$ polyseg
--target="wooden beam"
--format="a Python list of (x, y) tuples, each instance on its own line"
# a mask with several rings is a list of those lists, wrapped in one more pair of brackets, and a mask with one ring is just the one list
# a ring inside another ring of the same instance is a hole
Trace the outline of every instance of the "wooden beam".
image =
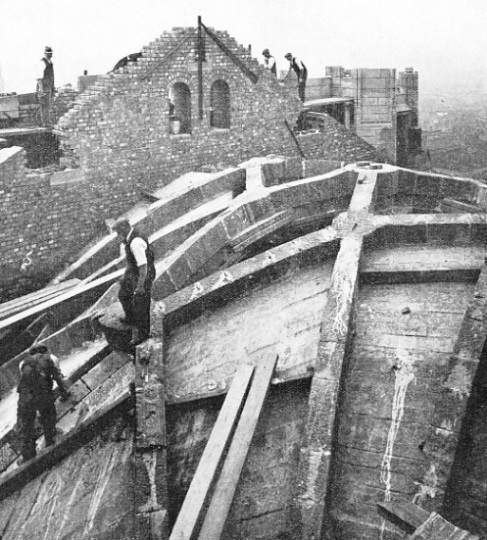
[(39, 303), (46, 301), (79, 284), (81, 280), (74, 278), (54, 286), (49, 286), (34, 292), (4, 303), (0, 304), (0, 318), (5, 318)]
[(88, 419), (65, 436), (61, 438), (57, 444), (42, 451), (35, 457), (11, 472), (4, 475), (0, 480), (0, 501), (14, 492), (21, 489), (24, 485), (55, 465), (96, 436), (104, 428), (109, 424), (114, 413), (126, 409), (131, 405), (131, 395), (128, 388), (119, 398), (96, 412)]
[(123, 273), (125, 269), (121, 269), (97, 279), (83, 286), (79, 285), (71, 288), (57, 296), (14, 315), (0, 321), (0, 330), (4, 329), (31, 316), (58, 305), (72, 298), (79, 296), (84, 293), (103, 285), (107, 285), (119, 278)]
[(310, 392), (308, 414), (304, 442), (301, 450), (298, 474), (298, 495), (295, 499), (302, 524), (302, 540), (308, 540), (333, 536), (331, 529), (332, 518), (330, 514), (329, 480), (332, 475), (333, 452), (336, 444), (335, 435), (338, 431), (339, 413), (337, 406), (339, 392), (346, 358), (353, 339), (353, 318), (359, 278), (359, 267), (363, 249), (363, 234), (373, 227), (371, 210), (374, 204), (377, 173), (369, 170), (366, 182), (356, 184), (348, 212), (344, 221), (336, 220), (334, 226), (343, 237), (338, 255), (335, 262), (332, 279), (332, 285), (329, 291), (320, 334), (317, 359)]
[(415, 530), (423, 524), (431, 514), (427, 511), (408, 501), (401, 501), (401, 503), (377, 503), (378, 512), (381, 516), (400, 528), (408, 534), (413, 534)]
[(136, 430), (133, 452), (134, 495), (136, 519), (136, 540), (166, 540), (168, 536), (168, 514), (167, 510), (168, 500), (167, 446), (163, 354), (163, 344), (161, 339), (149, 339), (137, 347), (136, 352), (135, 398)]
[(160, 446), (167, 447), (166, 433), (165, 396), (163, 365), (163, 346), (162, 339), (154, 339), (150, 338), (136, 348), (135, 363), (135, 404), (137, 424), (135, 446), (138, 451)]
[(467, 269), (455, 269), (425, 270), (387, 271), (366, 271), (360, 274), (360, 280), (361, 284), (369, 284), (378, 285), (382, 284), (391, 285), (391, 284), (420, 283), (457, 282), (462, 283), (469, 282), (474, 283), (477, 279), (480, 272), (479, 267)]
[(232, 502), (239, 478), (247, 456), (248, 452), (270, 383), (278, 357), (273, 353), (261, 360), (257, 366), (250, 390), (220, 475), (209, 507), (199, 535), (199, 540), (216, 540), (220, 539)]
[(286, 126), (293, 140), (296, 145), (301, 158), (305, 159), (306, 157), (303, 151), (302, 150), (300, 145), (294, 133), (287, 120), (284, 120)]
[(246, 392), (249, 386), (254, 368), (246, 365), (239, 368), (235, 375), (201, 459), (183, 503), (169, 540), (190, 540), (198, 522), (211, 485), (214, 479), (220, 462), (240, 413)]
[(207, 34), (230, 59), (254, 84), (258, 82), (258, 76), (246, 66), (244, 62), (233, 53), (222, 41), (201, 22), (201, 25), (204, 29)]
[(198, 16), (198, 42), (197, 46), (198, 74), (198, 97), (199, 115), (199, 119), (202, 120), (203, 118), (203, 61), (205, 61), (204, 39), (202, 35), (202, 25), (201, 18), (202, 17)]

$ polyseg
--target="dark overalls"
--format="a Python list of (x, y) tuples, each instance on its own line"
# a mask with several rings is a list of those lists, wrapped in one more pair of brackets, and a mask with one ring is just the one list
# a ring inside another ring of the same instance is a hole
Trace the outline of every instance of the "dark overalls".
[(303, 69), (300, 69), (296, 61), (296, 57), (292, 57), (291, 66), (295, 72), (298, 78), (298, 94), (301, 101), (304, 102), (305, 100), (305, 92), (307, 77), (307, 70), (306, 66), (302, 62)]
[(43, 82), (43, 90), (42, 94), (37, 88), (37, 96), (40, 107), (41, 120), (42, 126), (50, 126), (52, 122), (52, 117), (51, 119), (53, 103), (54, 81), (54, 72), (53, 63), (48, 61), (45, 57), (41, 59), (45, 66), (42, 80)]
[(29, 358), (23, 361), (21, 368), (21, 378), (17, 390), (19, 394), (18, 402), (17, 417), (18, 428), (20, 432), (21, 446), (21, 453), (26, 461), (36, 456), (36, 439), (35, 422), (38, 412), (40, 422), (44, 433), (46, 446), (50, 446), (54, 443), (56, 432), (56, 412), (53, 388), (53, 378), (64, 392), (65, 386), (62, 374), (48, 354), (38, 358)]
[[(134, 325), (142, 335), (143, 339), (150, 335), (150, 313), (151, 291), (156, 272), (155, 273), (154, 254), (152, 248), (149, 243), (147, 238), (140, 234), (134, 229), (130, 235), (128, 240), (123, 241), (126, 257), (126, 267), (124, 275), (120, 283), (120, 288), (118, 296), (124, 310), (127, 322)], [(142, 238), (146, 244), (147, 276), (144, 285), (144, 293), (134, 295), (139, 277), (139, 269), (135, 258), (130, 248), (130, 244), (136, 238)]]

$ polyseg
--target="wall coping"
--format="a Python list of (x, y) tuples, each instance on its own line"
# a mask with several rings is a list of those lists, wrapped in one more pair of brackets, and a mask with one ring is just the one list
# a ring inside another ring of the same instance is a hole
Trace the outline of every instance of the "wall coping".
[(25, 150), (21, 147), (17, 146), (13, 146), (8, 148), (0, 149), (0, 165), (15, 155)]

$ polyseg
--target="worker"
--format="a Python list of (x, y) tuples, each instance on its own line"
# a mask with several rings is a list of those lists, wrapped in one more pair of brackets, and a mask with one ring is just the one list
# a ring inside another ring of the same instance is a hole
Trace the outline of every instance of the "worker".
[(46, 46), (44, 52), (44, 57), (41, 59), (38, 70), (36, 91), (38, 102), (40, 106), (41, 124), (45, 127), (51, 127), (52, 123), (52, 111), (54, 87), (54, 68), (52, 60), (53, 51), (51, 47)]
[(55, 442), (56, 430), (56, 419), (55, 396), (53, 389), (53, 380), (56, 382), (61, 392), (61, 397), (64, 401), (69, 397), (68, 386), (59, 367), (58, 359), (50, 353), (46, 345), (34, 345), (29, 351), (29, 357), (22, 361), (19, 366), (20, 374), (20, 379), (17, 390), (18, 395), (17, 423), (21, 441), (21, 453), (24, 462), (36, 456), (36, 439), (35, 422), (38, 412), (44, 435), (46, 447), (52, 446)]
[(276, 76), (277, 76), (277, 70), (275, 58), (271, 55), (269, 49), (265, 48), (262, 53), (264, 57), (264, 61), (266, 69), (267, 69)]
[(119, 299), (123, 307), (125, 316), (121, 321), (133, 326), (131, 345), (136, 345), (148, 338), (150, 334), (150, 313), (151, 291), (155, 275), (154, 254), (147, 238), (140, 234), (124, 217), (115, 222), (112, 228), (117, 234), (121, 241), (121, 250), (126, 258), (126, 266), (124, 274), (120, 282)]
[(303, 62), (295, 57), (293, 57), (292, 53), (288, 53), (284, 56), (289, 62), (289, 70), (293, 69), (297, 76), (298, 80), (298, 95), (302, 102), (306, 101), (305, 100), (305, 92), (307, 77), (307, 69)]

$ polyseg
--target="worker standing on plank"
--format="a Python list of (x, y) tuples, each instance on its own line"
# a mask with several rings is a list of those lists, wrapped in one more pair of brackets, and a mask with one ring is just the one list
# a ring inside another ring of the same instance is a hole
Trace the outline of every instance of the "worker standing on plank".
[(62, 399), (69, 397), (68, 386), (61, 372), (57, 358), (51, 354), (45, 345), (35, 345), (29, 351), (29, 357), (20, 363), (19, 368), (21, 376), (17, 390), (19, 394), (17, 416), (17, 423), (21, 440), (21, 452), (24, 462), (36, 456), (36, 441), (35, 422), (38, 412), (40, 422), (43, 428), (46, 446), (51, 446), (55, 443), (56, 425), (55, 395), (53, 391), (53, 380), (56, 382), (61, 392)]
[(306, 101), (305, 100), (305, 91), (308, 72), (306, 67), (303, 62), (295, 57), (290, 52), (285, 55), (285, 57), (289, 62), (289, 72), (292, 68), (296, 74), (298, 79), (298, 95), (302, 102)]
[(52, 114), (54, 87), (54, 69), (52, 59), (53, 51), (51, 47), (45, 46), (44, 56), (41, 60), (38, 68), (36, 94), (40, 108), (41, 122), (42, 126), (47, 127), (51, 127), (52, 123)]
[(136, 345), (147, 339), (150, 334), (150, 313), (151, 291), (155, 275), (154, 254), (147, 238), (139, 233), (135, 228), (131, 226), (127, 219), (121, 218), (115, 222), (112, 228), (121, 240), (121, 250), (125, 253), (126, 261), (126, 266), (124, 274), (120, 282), (119, 299), (124, 310), (125, 316), (122, 322), (134, 325), (131, 344)]

